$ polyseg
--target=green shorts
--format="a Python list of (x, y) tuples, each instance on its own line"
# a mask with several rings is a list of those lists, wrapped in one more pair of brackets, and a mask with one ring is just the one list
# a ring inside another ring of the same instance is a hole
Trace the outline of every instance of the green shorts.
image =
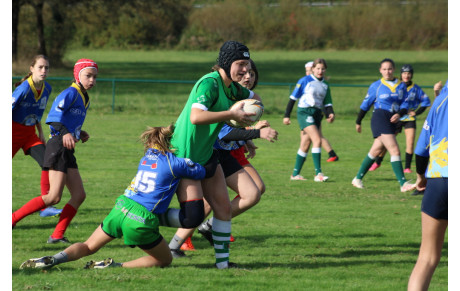
[(124, 237), (124, 243), (127, 245), (134, 245), (138, 246), (151, 245), (155, 242), (159, 241), (162, 237), (159, 231), (159, 220), (156, 214), (150, 213), (145, 207), (121, 194), (117, 199), (115, 205), (102, 224), (102, 230), (108, 235), (115, 238), (119, 238)]
[(300, 128), (302, 130), (307, 127), (312, 125), (316, 125), (319, 129), (321, 125), (321, 123), (323, 116), (322, 110), (318, 108), (314, 107), (309, 107), (305, 108), (298, 108), (297, 113), (297, 117)]

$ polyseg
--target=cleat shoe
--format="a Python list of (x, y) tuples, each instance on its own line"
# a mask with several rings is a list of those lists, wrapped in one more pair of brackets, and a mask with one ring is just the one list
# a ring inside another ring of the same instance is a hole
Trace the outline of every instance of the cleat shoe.
[(364, 188), (363, 184), (362, 179), (359, 179), (355, 177), (352, 181), (352, 185), (357, 188), (362, 189)]
[(45, 257), (30, 259), (24, 262), (20, 265), (20, 269), (30, 268), (45, 269), (52, 268), (50, 267), (54, 266), (55, 259), (53, 257), (49, 256), (45, 256)]
[(374, 162), (370, 168), (369, 167), (369, 171), (374, 171), (378, 169), (381, 165)]
[(180, 248), (180, 250), (185, 251), (194, 251), (197, 249), (195, 249), (193, 244), (191, 240), (191, 237), (188, 237), (185, 241)]
[(406, 168), (405, 170), (404, 168), (404, 173), (412, 173), (412, 170), (410, 168)]
[(424, 195), (424, 190), (420, 191), (416, 189), (415, 189), (413, 193), (411, 193), (412, 196), (423, 195)]
[(327, 181), (329, 177), (328, 176), (324, 176), (322, 173), (320, 173), (314, 177), (314, 181), (317, 182), (325, 182)]
[(207, 240), (208, 240), (212, 247), (214, 245), (212, 234), (212, 230), (211, 229), (207, 229), (203, 227), (204, 222), (203, 225), (202, 223), (198, 228), (198, 232)]
[(338, 161), (339, 160), (338, 156), (332, 156), (334, 157), (329, 157), (327, 160), (327, 162), (331, 162)]
[(235, 239), (231, 234), (230, 236), (230, 242), (234, 242), (235, 240)]
[(171, 254), (173, 258), (179, 258), (186, 257), (186, 255), (182, 250), (178, 249), (171, 249)]
[(50, 206), (40, 211), (40, 217), (59, 217), (62, 211), (62, 209), (58, 209), (54, 207)]
[(70, 241), (65, 237), (56, 239), (51, 236), (50, 236), (47, 241), (48, 245), (49, 244), (61, 243), (70, 244)]
[(115, 263), (112, 258), (108, 258), (102, 261), (91, 261), (87, 262), (84, 268), (85, 269), (102, 269), (110, 267), (121, 267), (122, 265), (122, 263)]
[(401, 187), (401, 192), (406, 192), (414, 190), (416, 187), (416, 185), (414, 184), (410, 184), (409, 181), (406, 181)]
[(292, 176), (291, 174), (290, 180), (306, 181), (307, 179), (300, 175)]

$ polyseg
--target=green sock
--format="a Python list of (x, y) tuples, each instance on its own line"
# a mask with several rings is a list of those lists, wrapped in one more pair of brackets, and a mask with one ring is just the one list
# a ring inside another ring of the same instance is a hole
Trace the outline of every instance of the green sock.
[(402, 163), (399, 156), (397, 157), (391, 157), (391, 165), (397, 179), (401, 186), (406, 182), (406, 178), (405, 178), (403, 170)]
[(303, 165), (306, 159), (306, 157), (307, 153), (303, 152), (299, 149), (296, 157), (295, 168), (294, 168), (292, 176), (296, 176), (299, 175)]
[(362, 179), (374, 162), (375, 161), (375, 157), (373, 157), (368, 154), (363, 161), (359, 170), (356, 176), (357, 179)]
[(312, 148), (312, 157), (315, 169), (315, 171), (316, 175), (317, 175), (322, 172), (321, 167), (321, 148)]

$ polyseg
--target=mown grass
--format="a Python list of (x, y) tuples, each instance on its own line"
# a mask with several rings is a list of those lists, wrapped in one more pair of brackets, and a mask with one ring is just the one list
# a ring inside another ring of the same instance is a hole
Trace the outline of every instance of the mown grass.
[[(309, 180), (304, 182), (289, 182), (299, 141), (297, 124), (286, 126), (282, 124), (282, 115), (289, 93), (289, 89), (260, 85), (260, 93), (268, 107), (273, 109), (264, 116), (280, 134), (276, 144), (257, 139), (258, 153), (252, 162), (266, 183), (267, 190), (259, 204), (232, 222), (235, 241), (231, 246), (231, 259), (246, 269), (221, 271), (213, 269), (214, 257), (213, 250), (199, 234), (194, 235), (195, 252), (190, 252), (187, 258), (173, 261), (172, 267), (161, 269), (138, 269), (82, 270), (87, 260), (111, 257), (118, 261), (127, 261), (143, 255), (142, 251), (124, 246), (122, 240), (115, 240), (92, 256), (45, 271), (18, 269), (20, 263), (29, 258), (55, 254), (65, 247), (60, 245), (49, 245), (45, 243), (56, 223), (56, 218), (39, 218), (38, 214), (33, 214), (19, 223), (12, 233), (12, 290), (63, 290), (121, 289), (201, 290), (205, 288), (222, 290), (404, 290), (416, 259), (420, 241), (420, 198), (401, 193), (387, 158), (379, 171), (369, 173), (365, 178), (366, 189), (360, 190), (351, 186), (351, 181), (372, 142), (369, 125), (370, 115), (365, 118), (362, 135), (355, 132), (353, 108), (358, 108), (366, 89), (332, 89), (338, 119), (332, 124), (324, 124), (324, 131), (340, 158), (338, 163), (326, 163), (323, 156), (323, 170), (331, 179), (326, 183), (314, 183), (311, 155), (307, 160), (301, 173)], [(84, 241), (110, 211), (115, 201), (136, 173), (137, 163), (142, 154), (142, 147), (137, 138), (146, 126), (166, 125), (175, 120), (188, 95), (175, 96), (174, 85), (163, 86), (165, 100), (160, 105), (149, 96), (157, 91), (140, 84), (137, 89), (139, 96), (133, 98), (140, 113), (127, 106), (113, 115), (96, 106), (102, 98), (111, 98), (111, 93), (104, 92), (102, 82), (91, 93), (93, 103), (84, 126), (91, 136), (89, 143), (77, 145), (76, 156), (87, 194), (87, 198), (65, 235), (73, 242)], [(19, 152), (12, 162), (12, 207), (14, 211), (39, 193), (40, 172), (35, 161)], [(284, 75), (278, 71), (281, 66), (294, 82), (303, 74), (303, 61), (300, 53), (282, 53), (285, 59), (297, 60), (295, 74), (280, 62), (280, 66), (265, 66), (265, 57), (268, 63), (269, 54), (260, 52), (260, 72), (269, 76)], [(448, 243), (447, 235), (441, 261), (432, 281), (431, 290), (447, 290)], [(444, 71), (434, 74), (416, 71), (416, 78), (428, 85), (447, 76), (447, 64)], [(70, 59), (84, 55), (100, 59), (101, 69), (108, 64), (112, 53), (76, 52)], [(383, 57), (376, 57), (376, 52), (361, 52), (363, 61), (373, 66)], [(378, 77), (374, 75), (350, 76), (358, 80), (355, 84), (370, 82)], [(140, 64), (124, 70), (133, 77), (136, 71), (147, 74)], [(160, 228), (163, 235), (168, 242), (176, 230), (168, 228)], [(417, 56), (429, 64), (428, 57), (421, 52), (407, 53), (407, 59)], [(173, 67), (185, 67), (186, 56), (171, 61)], [(331, 83), (339, 82), (346, 72), (331, 74)], [(443, 53), (434, 54), (432, 66), (443, 61)], [(70, 195), (66, 190), (58, 207), (63, 207)], [(143, 59), (147, 66), (159, 66), (154, 59)], [(194, 69), (201, 74), (212, 64), (213, 53), (205, 69)], [(118, 51), (120, 64), (129, 57)], [(154, 75), (139, 75), (135, 78), (159, 78)], [(353, 59), (345, 52), (342, 62)], [(400, 145), (404, 145), (404, 136), (399, 136)], [(329, 65), (332, 71), (335, 62), (330, 60)], [(165, 69), (164, 78), (172, 78)], [(408, 174), (408, 179), (415, 179), (415, 174)], [(169, 53), (162, 52), (164, 62)], [(276, 78), (269, 77), (267, 81), (275, 82)], [(184, 75), (191, 76), (194, 72), (187, 71)], [(282, 57), (273, 53), (272, 59)], [(418, 120), (419, 129), (424, 117)], [(177, 202), (173, 200), (172, 206), (177, 207)]]

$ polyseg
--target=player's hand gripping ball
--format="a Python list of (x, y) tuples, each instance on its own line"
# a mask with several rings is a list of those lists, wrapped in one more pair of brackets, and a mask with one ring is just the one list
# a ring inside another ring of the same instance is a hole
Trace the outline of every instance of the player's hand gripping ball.
[(252, 120), (252, 124), (241, 124), (238, 122), (234, 120), (230, 120), (226, 122), (229, 126), (240, 128), (244, 128), (244, 127), (252, 125), (258, 121), (259, 121), (264, 112), (264, 108), (263, 103), (259, 101), (254, 99), (245, 99), (237, 102), (229, 109), (233, 110), (240, 107), (242, 102), (245, 105), (241, 108), (244, 112), (253, 113), (257, 113), (254, 115), (248, 117)]

